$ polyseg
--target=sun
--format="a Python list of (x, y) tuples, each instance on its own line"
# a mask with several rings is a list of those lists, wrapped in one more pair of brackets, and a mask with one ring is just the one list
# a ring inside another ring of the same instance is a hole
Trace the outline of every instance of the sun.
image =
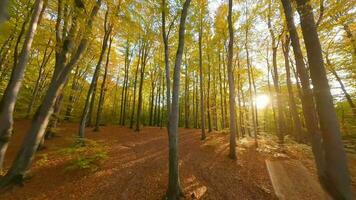
[(258, 109), (263, 109), (265, 108), (269, 105), (270, 101), (270, 97), (268, 95), (262, 94), (260, 95), (259, 95), (255, 98), (255, 102)]

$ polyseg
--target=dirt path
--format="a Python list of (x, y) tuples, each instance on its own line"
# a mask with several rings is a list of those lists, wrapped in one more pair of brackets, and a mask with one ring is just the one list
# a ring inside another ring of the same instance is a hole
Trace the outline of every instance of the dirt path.
[[(88, 128), (88, 137), (106, 145), (108, 149), (108, 157), (97, 172), (92, 172), (84, 170), (65, 171), (68, 160), (64, 159), (57, 153), (59, 149), (66, 147), (72, 143), (68, 138), (76, 134), (77, 124), (64, 124), (57, 137), (46, 143), (47, 149), (40, 151), (37, 157), (41, 158), (45, 154), (47, 160), (45, 165), (36, 162), (33, 167), (30, 179), (26, 182), (24, 187), (17, 187), (3, 194), (0, 199), (52, 199), (130, 199), (162, 199), (167, 187), (168, 151), (167, 134), (165, 129), (155, 128), (145, 128), (141, 133), (136, 133), (129, 129), (116, 126), (103, 127), (100, 133), (93, 133)], [(200, 130), (188, 129), (180, 129), (180, 139), (179, 143), (180, 155), (181, 182), (188, 199), (222, 199), (226, 200), (233, 199), (275, 199), (264, 161), (265, 157), (251, 148), (239, 148), (238, 161), (231, 161), (227, 156), (228, 144), (227, 139), (228, 135), (219, 133), (210, 134), (205, 142), (200, 142)], [(12, 159), (20, 143), (23, 133), (28, 126), (28, 122), (20, 122), (14, 140), (10, 146), (8, 158)], [(10, 162), (6, 161), (7, 167)]]

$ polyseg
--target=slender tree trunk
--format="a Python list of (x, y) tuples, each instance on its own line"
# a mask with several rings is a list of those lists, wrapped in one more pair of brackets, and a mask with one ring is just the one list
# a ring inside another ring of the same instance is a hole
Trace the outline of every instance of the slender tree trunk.
[(12, 71), (10, 80), (6, 88), (3, 96), (0, 102), (0, 172), (2, 169), (2, 167), (6, 150), (10, 139), (12, 134), (13, 122), (13, 114), (16, 101), (19, 91), (21, 87), (29, 55), (33, 40), (38, 24), (45, 9), (45, 5), (43, 0), (36, 0), (34, 5), (34, 9), (32, 13), (31, 19), (28, 30), (26, 34), (24, 43), (17, 62), (14, 63), (14, 66)]
[(76, 94), (74, 93), (78, 92), (79, 86), (78, 80), (79, 78), (79, 65), (77, 65), (74, 75), (72, 79), (71, 89), (68, 100), (68, 105), (66, 109), (66, 112), (64, 120), (68, 121), (70, 120), (72, 116), (73, 106), (75, 99)]
[(106, 88), (106, 82), (108, 71), (109, 62), (110, 58), (111, 47), (112, 45), (113, 37), (111, 37), (109, 41), (109, 46), (108, 48), (106, 60), (104, 73), (102, 82), (101, 87), (99, 100), (98, 104), (98, 108), (97, 113), (96, 122), (95, 126), (94, 131), (99, 131), (101, 121), (103, 106), (104, 106), (105, 94), (107, 89)]
[(138, 59), (136, 67), (134, 82), (133, 99), (131, 114), (130, 124), (130, 128), (133, 128), (134, 121), (135, 105), (136, 98), (137, 82), (138, 74), (141, 58), (142, 51), (142, 47), (140, 47), (139, 50)]
[[(49, 125), (48, 123), (47, 131), (44, 138), (46, 139), (50, 139), (53, 138), (56, 132), (56, 130), (59, 118), (61, 107), (63, 99), (63, 93), (61, 93), (57, 98), (55, 101), (53, 112), (53, 113), (50, 118)], [(43, 145), (42, 143), (41, 145)]]
[(140, 78), (138, 96), (138, 101), (136, 118), (136, 122), (135, 131), (138, 132), (140, 131), (141, 120), (142, 106), (142, 97), (143, 85), (145, 69), (147, 63), (147, 59), (149, 51), (149, 49), (148, 45), (144, 40), (143, 42), (143, 49), (141, 61)]
[(107, 28), (107, 23), (108, 11), (107, 11), (104, 24), (105, 30), (101, 51), (92, 79), (87, 95), (87, 96), (84, 108), (82, 114), (81, 120), (79, 128), (79, 138), (84, 139), (85, 135), (85, 128), (87, 120), (88, 120), (89, 114), (90, 105), (94, 99), (93, 100), (92, 96), (95, 95), (94, 91), (96, 87), (99, 74), (100, 74), (101, 65), (108, 45), (108, 41), (111, 33), (112, 27), (110, 24)]
[(225, 124), (224, 126), (225, 128), (229, 126), (228, 121), (228, 112), (227, 108), (228, 110), (227, 103), (227, 82), (229, 81), (226, 81), (226, 76), (227, 78), (226, 71), (227, 71), (226, 68), (225, 60), (225, 56), (224, 52), (226, 51), (223, 51), (223, 57), (222, 55), (223, 59), (222, 58), (223, 62), (223, 65), (222, 63), (223, 69), (222, 67), (223, 73), (223, 98), (224, 102), (223, 100), (224, 106), (224, 120)]
[(150, 108), (149, 115), (149, 125), (152, 126), (153, 116), (154, 100), (156, 99), (154, 98), (155, 92), (155, 86), (156, 82), (153, 80), (152, 79), (151, 88), (151, 96), (150, 105), (149, 110)]
[(222, 83), (222, 77), (221, 70), (222, 72), (221, 65), (221, 60), (220, 49), (219, 51), (219, 65), (218, 63), (219, 69), (218, 68), (219, 74), (219, 83), (220, 97), (221, 119), (221, 128), (224, 129), (225, 127), (225, 119), (224, 115), (225, 116), (223, 100), (224, 99)]
[(207, 106), (208, 128), (208, 132), (212, 132), (211, 114), (211, 112), (210, 98), (211, 82), (211, 68), (209, 56), (208, 54), (208, 80), (207, 97)]
[[(170, 112), (171, 106), (171, 93), (170, 88), (171, 90), (170, 76), (169, 49), (168, 41), (169, 37), (169, 32), (167, 35), (166, 28), (166, 12), (167, 14), (166, 0), (162, 0), (162, 34), (164, 46), (164, 57), (165, 67), (166, 87), (166, 101), (167, 111), (167, 115), (168, 117)], [(167, 128), (169, 125), (170, 124), (167, 124)], [(169, 121), (166, 122), (169, 123)]]
[(277, 102), (278, 122), (278, 133), (279, 143), (282, 144), (284, 143), (284, 136), (286, 129), (285, 120), (284, 116), (282, 98), (279, 83), (278, 69), (277, 64), (277, 51), (278, 47), (276, 43), (276, 39), (271, 23), (271, 0), (269, 3), (268, 26), (272, 41), (272, 53), (273, 79), (273, 83), (275, 90), (277, 98), (276, 97)]
[(185, 57), (185, 63), (186, 61), (185, 70), (185, 128), (189, 128), (189, 81), (188, 66), (188, 62), (186, 56)]
[(290, 46), (289, 40), (291, 40), (287, 37), (286, 36), (283, 46), (283, 50), (285, 62), (286, 74), (286, 80), (288, 93), (289, 101), (289, 105), (292, 117), (294, 124), (294, 135), (297, 141), (301, 141), (302, 135), (303, 135), (302, 130), (301, 120), (300, 120), (297, 109), (296, 102), (294, 97), (292, 84), (291, 79), (290, 69), (289, 58), (289, 44)]
[(325, 178), (323, 181), (324, 185), (335, 199), (353, 199), (352, 195), (351, 182), (347, 164), (346, 154), (342, 143), (340, 130), (329, 86), (323, 61), (322, 52), (312, 9), (309, 0), (296, 0), (297, 4), (297, 9), (299, 13), (300, 17), (302, 31), (306, 48), (312, 82), (314, 87), (313, 88), (316, 101), (318, 114), (320, 122), (320, 126), (323, 134), (323, 144), (325, 155)]
[(181, 15), (179, 29), (178, 47), (177, 50), (173, 78), (173, 83), (172, 106), (171, 111), (169, 114), (169, 125), (168, 129), (169, 147), (169, 164), (168, 185), (167, 196), (168, 200), (174, 200), (178, 199), (183, 193), (180, 184), (179, 176), (178, 151), (178, 130), (179, 114), (178, 116), (179, 108), (179, 96), (180, 76), (180, 72), (184, 47), (185, 25), (189, 7), (191, 0), (186, 0), (183, 6), (183, 9)]
[(302, 52), (301, 47), (299, 42), (299, 38), (294, 22), (294, 18), (292, 7), (290, 1), (282, 0), (282, 2), (286, 19), (287, 25), (291, 40), (291, 44), (293, 48), (293, 51), (296, 64), (296, 70), (301, 82), (301, 100), (303, 113), (305, 120), (306, 125), (308, 132), (311, 137), (312, 149), (314, 155), (319, 177), (322, 180), (325, 175), (325, 163), (321, 133), (318, 126), (318, 121), (315, 108), (314, 100), (314, 96), (310, 84), (308, 72), (304, 61)]
[(202, 44), (203, 24), (202, 15), (201, 13), (200, 19), (199, 38), (199, 70), (200, 88), (200, 97), (201, 123), (201, 132), (202, 130), (201, 136), (201, 140), (205, 140), (206, 136), (205, 131), (205, 112), (204, 93), (203, 74), (202, 54)]
[(233, 68), (232, 70), (233, 65), (232, 61), (233, 61), (233, 42), (234, 37), (232, 19), (232, 7), (233, 1), (229, 0), (229, 9), (227, 19), (228, 20), (229, 34), (228, 56), (228, 62), (227, 67), (228, 73), (229, 91), (230, 113), (230, 148), (229, 157), (232, 159), (236, 159), (236, 138), (237, 134), (236, 121), (236, 114), (235, 91), (235, 87), (234, 82), (235, 84), (233, 73)]
[[(254, 137), (256, 146), (258, 145), (257, 140), (257, 121), (255, 109), (256, 109), (254, 101), (254, 98), (256, 98), (256, 92), (254, 96), (252, 92), (252, 90), (253, 75), (252, 74), (252, 67), (250, 61), (248, 46), (247, 41), (248, 43), (248, 29), (246, 29), (246, 35), (245, 33), (246, 40), (245, 44), (246, 56), (247, 63), (248, 79), (249, 87), (250, 103), (251, 118), (253, 126)], [(256, 88), (255, 89), (256, 91)]]
[[(50, 117), (53, 111), (53, 106), (57, 97), (59, 94), (70, 72), (76, 64), (81, 57), (83, 53), (86, 49), (88, 43), (88, 39), (84, 36), (79, 43), (79, 45), (71, 58), (67, 64), (63, 62), (56, 62), (55, 71), (48, 89), (42, 104), (37, 111), (32, 121), (32, 124), (27, 133), (23, 141), (21, 148), (16, 157), (10, 169), (4, 177), (0, 179), (0, 188), (3, 188), (16, 182), (21, 182), (30, 167), (34, 157), (36, 151), (41, 139), (42, 139)], [(98, 0), (95, 5), (91, 12), (90, 17), (86, 25), (86, 31), (90, 31), (92, 27), (93, 19), (96, 15), (99, 9), (101, 4), (101, 0)], [(70, 37), (67, 44), (71, 44), (74, 38)], [(74, 29), (70, 30), (71, 34)], [(62, 69), (59, 71), (57, 70)]]

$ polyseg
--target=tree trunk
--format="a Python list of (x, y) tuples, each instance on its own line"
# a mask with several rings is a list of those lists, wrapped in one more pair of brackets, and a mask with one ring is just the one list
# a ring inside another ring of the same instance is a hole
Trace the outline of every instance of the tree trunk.
[(142, 97), (143, 85), (145, 69), (147, 62), (148, 55), (149, 51), (149, 47), (147, 43), (144, 41), (143, 40), (143, 45), (142, 49), (143, 49), (141, 61), (140, 76), (138, 99), (137, 111), (136, 116), (136, 122), (135, 131), (138, 132), (140, 131), (141, 120), (142, 104)]
[(296, 140), (300, 142), (302, 138), (303, 133), (302, 132), (302, 128), (301, 121), (298, 114), (296, 103), (293, 92), (293, 88), (292, 86), (290, 70), (289, 59), (289, 49), (290, 41), (289, 37), (286, 37), (283, 46), (283, 50), (285, 62), (286, 74), (286, 80), (288, 93), (289, 101), (289, 106), (294, 124), (294, 136), (296, 139)]
[(205, 132), (205, 109), (204, 96), (203, 77), (203, 73), (202, 54), (202, 36), (203, 32), (202, 28), (203, 24), (202, 16), (200, 16), (200, 20), (199, 37), (199, 71), (200, 89), (200, 98), (201, 122), (201, 140), (205, 140), (206, 137)]
[(100, 95), (98, 104), (98, 108), (97, 113), (96, 122), (95, 126), (94, 131), (99, 131), (101, 121), (103, 106), (105, 98), (105, 94), (107, 89), (106, 88), (106, 82), (108, 71), (108, 69), (110, 57), (111, 48), (113, 39), (112, 36), (109, 41), (109, 45), (106, 60), (104, 74), (101, 86)]
[(218, 58), (219, 62), (218, 64), (219, 68), (218, 70), (219, 72), (219, 83), (220, 97), (221, 119), (221, 128), (224, 129), (225, 127), (225, 119), (224, 115), (225, 116), (223, 100), (224, 99), (223, 90), (222, 84), (223, 84), (222, 80), (222, 76), (221, 71), (222, 71), (221, 66), (221, 58), (220, 49), (219, 52), (219, 60)]
[(169, 125), (168, 129), (169, 147), (169, 164), (168, 185), (167, 196), (168, 200), (174, 200), (178, 199), (183, 193), (180, 184), (179, 176), (178, 151), (178, 130), (179, 114), (178, 116), (179, 108), (179, 96), (180, 76), (180, 72), (182, 60), (182, 56), (184, 48), (185, 24), (188, 12), (188, 10), (191, 0), (186, 0), (183, 6), (183, 9), (181, 15), (179, 29), (179, 34), (178, 45), (174, 69), (173, 80), (172, 108), (169, 114)]
[(131, 108), (132, 106), (130, 121), (130, 128), (133, 128), (134, 121), (135, 105), (136, 98), (137, 82), (138, 74), (141, 58), (142, 51), (142, 47), (139, 47), (138, 61), (137, 62), (135, 74), (134, 83), (133, 98), (133, 102)]
[(232, 62), (233, 58), (233, 47), (234, 37), (232, 19), (232, 7), (233, 1), (229, 0), (229, 9), (227, 19), (228, 20), (229, 34), (228, 56), (228, 60), (227, 67), (228, 73), (229, 91), (230, 113), (230, 146), (229, 157), (232, 159), (236, 159), (236, 138), (237, 134), (236, 121), (236, 113), (235, 92), (235, 87), (234, 82), (235, 84), (233, 73), (233, 68), (232, 70), (233, 64)]
[(301, 98), (303, 113), (305, 120), (306, 125), (308, 132), (311, 137), (312, 149), (314, 155), (319, 177), (322, 180), (324, 176), (325, 164), (324, 154), (322, 144), (322, 138), (321, 133), (318, 126), (318, 121), (315, 108), (313, 91), (312, 92), (307, 69), (304, 61), (302, 52), (297, 31), (294, 23), (293, 12), (292, 7), (290, 1), (286, 0), (282, 0), (284, 11), (289, 32), (291, 39), (291, 43), (293, 50), (295, 60), (297, 73), (300, 79), (302, 88), (301, 94)]
[(2, 166), (6, 150), (10, 139), (12, 134), (13, 122), (13, 114), (16, 101), (19, 91), (21, 87), (30, 51), (37, 26), (46, 7), (43, 0), (36, 0), (34, 8), (28, 30), (26, 34), (25, 39), (18, 61), (14, 63), (14, 66), (12, 71), (10, 80), (5, 90), (2, 98), (0, 104), (0, 170), (2, 170)]
[(185, 57), (185, 63), (186, 61), (185, 70), (185, 128), (189, 128), (189, 81), (188, 66), (188, 62), (186, 56)]
[[(162, 34), (164, 46), (164, 57), (165, 67), (166, 87), (166, 101), (167, 111), (167, 115), (168, 117), (170, 112), (171, 106), (171, 93), (170, 88), (171, 90), (170, 75), (169, 54), (169, 44), (168, 46), (169, 33), (169, 31), (167, 35), (166, 28), (166, 15), (167, 9), (166, 4), (166, 0), (162, 0)], [(167, 128), (169, 125), (170, 124), (167, 124)], [(166, 122), (169, 123), (169, 122), (170, 121)]]
[(211, 82), (211, 68), (209, 56), (208, 54), (208, 80), (207, 97), (207, 106), (208, 128), (208, 132), (212, 132), (211, 114), (211, 112), (210, 98)]
[(318, 114), (320, 122), (320, 126), (323, 134), (323, 144), (325, 155), (325, 174), (324, 185), (335, 199), (353, 199), (352, 195), (351, 182), (347, 164), (346, 154), (342, 143), (340, 130), (330, 91), (330, 86), (329, 86), (323, 61), (322, 51), (317, 31), (311, 6), (309, 0), (296, 0), (297, 4), (297, 9), (299, 13), (300, 17), (302, 31), (306, 48), (312, 82), (314, 87), (313, 88), (316, 101)]
[(94, 90), (97, 84), (98, 77), (100, 73), (101, 65), (103, 59), (108, 45), (108, 41), (111, 33), (112, 28), (111, 24), (107, 29), (107, 24), (108, 12), (107, 10), (105, 17), (104, 25), (105, 29), (104, 37), (103, 39), (101, 51), (92, 79), (87, 95), (85, 105), (83, 110), (79, 128), (79, 137), (80, 139), (84, 139), (85, 135), (85, 129), (87, 120), (89, 116), (89, 112), (90, 106), (92, 99), (93, 101), (92, 96), (95, 95)]
[(279, 84), (279, 80), (277, 62), (277, 51), (278, 47), (276, 44), (276, 39), (271, 23), (271, 0), (269, 4), (268, 24), (268, 28), (271, 36), (272, 42), (272, 56), (273, 60), (272, 64), (273, 68), (273, 83), (275, 90), (277, 98), (276, 97), (277, 102), (278, 122), (278, 135), (279, 143), (282, 144), (284, 143), (284, 135), (286, 130), (284, 114), (283, 110), (283, 106), (281, 93)]
[[(73, 55), (67, 64), (61, 60), (56, 61), (55, 71), (48, 89), (42, 104), (38, 109), (32, 121), (32, 125), (28, 130), (21, 147), (10, 169), (4, 177), (0, 179), (0, 189), (17, 182), (22, 182), (25, 175), (29, 169), (40, 141), (42, 139), (50, 117), (53, 111), (53, 106), (57, 97), (60, 93), (62, 88), (68, 77), (68, 75), (81, 57), (86, 48), (89, 40), (85, 37), (80, 41), (78, 46)], [(96, 15), (101, 5), (101, 0), (98, 0), (91, 13), (86, 25), (86, 31), (90, 31), (93, 23), (93, 19)], [(71, 34), (66, 40), (66, 45), (71, 44), (74, 39)], [(70, 31), (70, 33), (75, 32), (75, 25)], [(65, 45), (62, 51), (69, 50)]]

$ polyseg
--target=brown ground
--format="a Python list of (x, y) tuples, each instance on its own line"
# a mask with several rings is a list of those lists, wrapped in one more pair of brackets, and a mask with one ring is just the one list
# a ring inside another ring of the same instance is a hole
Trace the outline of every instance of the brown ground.
[[(112, 126), (102, 127), (100, 133), (93, 133), (91, 129), (87, 129), (87, 137), (96, 141), (107, 149), (108, 157), (101, 164), (99, 169), (95, 171), (79, 169), (73, 170), (65, 170), (71, 161), (58, 151), (72, 144), (78, 128), (78, 124), (62, 124), (58, 136), (46, 142), (46, 149), (40, 151), (30, 173), (30, 177), (25, 183), (25, 187), (16, 187), (0, 195), (0, 200), (48, 199), (126, 199), (130, 200), (143, 199), (163, 199), (167, 185), (168, 151), (167, 134), (165, 129), (146, 127), (139, 134), (127, 128)], [(187, 199), (254, 199), (276, 199), (268, 174), (265, 163), (265, 159), (275, 156), (270, 150), (256, 151), (249, 141), (243, 141), (238, 144), (238, 161), (233, 161), (228, 158), (228, 135), (224, 133), (209, 133), (206, 141), (200, 141), (200, 131), (193, 129), (180, 129), (179, 147), (180, 151), (180, 177)], [(7, 159), (5, 165), (9, 166), (21, 143), (23, 134), (29, 126), (29, 121), (21, 121), (16, 123), (14, 136), (8, 151)], [(309, 159), (304, 156), (302, 162), (308, 166)], [(261, 141), (262, 146), (268, 143)], [(288, 149), (291, 153), (296, 150)]]

